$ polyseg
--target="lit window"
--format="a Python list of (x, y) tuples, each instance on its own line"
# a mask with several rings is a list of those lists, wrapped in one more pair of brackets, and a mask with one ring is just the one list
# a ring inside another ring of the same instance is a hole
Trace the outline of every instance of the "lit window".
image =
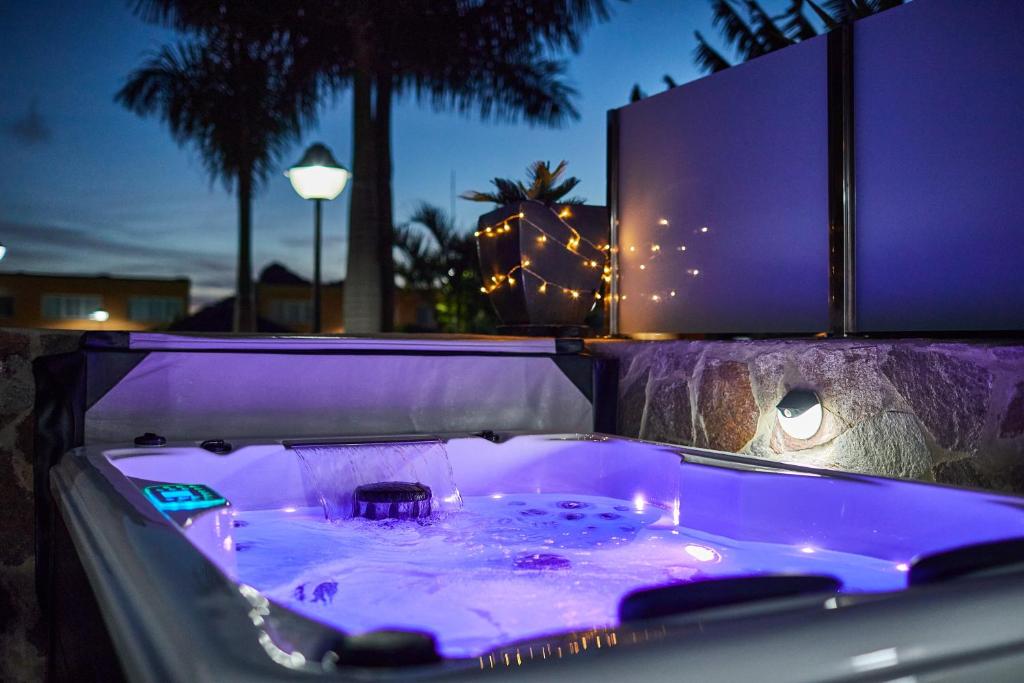
[(312, 302), (307, 299), (270, 299), (269, 316), (272, 321), (285, 326), (308, 325), (312, 323)]
[(139, 322), (162, 323), (171, 322), (181, 317), (184, 312), (184, 301), (178, 297), (170, 297), (154, 296), (152, 297), (130, 297), (128, 304), (128, 315), (130, 320)]
[(41, 300), (43, 316), (48, 319), (87, 319), (91, 313), (102, 308), (102, 297), (98, 295), (73, 295), (55, 294), (53, 295), (43, 295)]

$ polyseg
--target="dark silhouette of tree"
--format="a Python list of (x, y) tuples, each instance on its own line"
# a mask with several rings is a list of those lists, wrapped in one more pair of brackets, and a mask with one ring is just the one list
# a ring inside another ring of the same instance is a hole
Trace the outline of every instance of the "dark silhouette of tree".
[(291, 78), (293, 64), (288, 52), (278, 46), (241, 40), (226, 34), (211, 34), (172, 46), (166, 46), (145, 60), (144, 64), (129, 75), (115, 100), (140, 116), (156, 116), (166, 124), (178, 145), (195, 148), (212, 181), (221, 181), (228, 190), (236, 192), (238, 203), (238, 254), (234, 330), (255, 331), (255, 313), (252, 279), (251, 236), (252, 199), (259, 186), (276, 167), (279, 155), (297, 138), (302, 125), (312, 117), (317, 98)]
[(347, 330), (366, 332), (388, 329), (393, 319), (391, 110), (394, 97), (408, 97), (439, 110), (453, 110), (466, 114), (475, 111), (482, 119), (556, 126), (579, 117), (571, 101), (576, 92), (564, 82), (564, 63), (554, 57), (565, 50), (578, 51), (583, 31), (594, 22), (608, 19), (607, 0), (489, 0), (483, 3), (460, 0), (333, 0), (267, 4), (241, 0), (139, 0), (135, 8), (142, 17), (188, 30), (206, 30), (227, 25), (264, 36), (288, 36), (310, 78), (334, 92), (352, 89), (353, 153), (345, 311)]
[(477, 262), (476, 243), (471, 231), (457, 229), (451, 216), (441, 209), (426, 203), (421, 203), (406, 224), (397, 227), (395, 234), (395, 271), (405, 288), (427, 293), (434, 298), (435, 310), (441, 329), (447, 332), (494, 332), (495, 322), (489, 303), (478, 294), (483, 284)]
[[(710, 0), (713, 14), (712, 26), (719, 31), (728, 49), (735, 53), (740, 63), (819, 35), (819, 25), (823, 31), (829, 31), (846, 22), (854, 21), (903, 4), (903, 0), (791, 0), (787, 9), (777, 16), (770, 15), (758, 0)], [(697, 42), (693, 55), (695, 64), (707, 74), (721, 71), (733, 65), (720, 49), (713, 47), (700, 31), (694, 31)], [(647, 96), (636, 84), (630, 94), (630, 101), (634, 102)], [(678, 86), (667, 74), (664, 78), (667, 90)]]
[(500, 206), (526, 200), (535, 200), (549, 206), (555, 204), (583, 204), (586, 199), (578, 197), (565, 198), (581, 181), (575, 177), (562, 178), (569, 162), (562, 160), (554, 170), (550, 166), (550, 162), (538, 161), (531, 164), (527, 169), (528, 183), (504, 178), (495, 178), (490, 181), (496, 190), (491, 192), (467, 191), (459, 196), (463, 199), (480, 202), (492, 202)]

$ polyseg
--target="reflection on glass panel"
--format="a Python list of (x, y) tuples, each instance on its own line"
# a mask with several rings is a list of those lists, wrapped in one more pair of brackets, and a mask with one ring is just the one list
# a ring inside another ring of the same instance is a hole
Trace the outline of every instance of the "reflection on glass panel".
[(1024, 329), (1024, 279), (1019, 275), (1024, 256), (1021, 221), (1024, 209), (1020, 180), (1024, 175), (1024, 45), (1019, 31), (1024, 22), (1024, 4), (1018, 0), (930, 0), (910, 4), (858, 22), (854, 31), (855, 137), (857, 210), (857, 318), (860, 331), (997, 330)]
[(619, 152), (619, 214), (620, 332), (749, 333), (824, 331), (828, 325), (828, 280), (826, 38), (811, 40), (628, 106), (620, 111)]

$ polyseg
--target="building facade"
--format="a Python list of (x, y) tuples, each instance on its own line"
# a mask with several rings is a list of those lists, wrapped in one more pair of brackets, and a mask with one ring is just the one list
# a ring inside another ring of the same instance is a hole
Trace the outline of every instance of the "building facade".
[(19, 273), (0, 273), (0, 326), (12, 327), (89, 330), (114, 330), (137, 331), (161, 328), (187, 315), (189, 310), (190, 280), (184, 279), (126, 278), (122, 277)]

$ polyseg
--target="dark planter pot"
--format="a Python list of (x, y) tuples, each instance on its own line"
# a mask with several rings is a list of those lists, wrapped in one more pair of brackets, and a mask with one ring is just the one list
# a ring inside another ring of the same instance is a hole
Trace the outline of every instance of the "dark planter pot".
[(501, 207), (480, 217), (476, 234), (479, 257), (486, 293), (504, 327), (500, 331), (510, 333), (574, 336), (585, 334), (584, 320), (595, 305), (602, 303), (602, 286), (605, 282), (608, 252), (608, 215), (606, 207), (582, 205), (557, 205), (549, 207), (533, 200)]

